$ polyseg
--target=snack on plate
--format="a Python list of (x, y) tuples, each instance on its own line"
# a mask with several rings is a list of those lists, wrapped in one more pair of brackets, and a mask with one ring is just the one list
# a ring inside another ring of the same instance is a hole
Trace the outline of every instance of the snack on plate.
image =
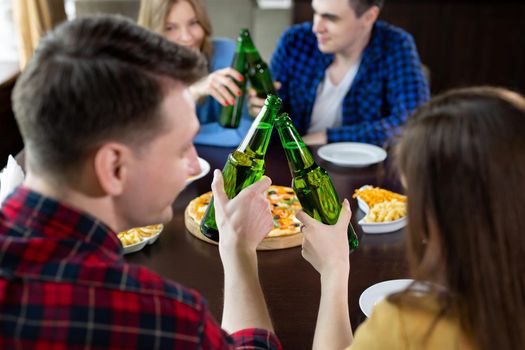
[(161, 223), (156, 225), (152, 225), (136, 228), (121, 232), (117, 234), (118, 237), (121, 241), (123, 246), (126, 247), (140, 242), (156, 235), (162, 231), (163, 227)]
[(365, 187), (360, 189), (356, 189), (352, 197), (354, 198), (358, 197), (364, 201), (371, 208), (378, 203), (389, 201), (395, 199), (401, 202), (406, 203), (406, 196), (387, 190), (377, 187)]
[(406, 216), (407, 212), (406, 206), (406, 202), (402, 202), (397, 199), (393, 199), (391, 200), (377, 203), (371, 207), (364, 219), (364, 222), (369, 223), (376, 222), (390, 222), (401, 218)]
[[(267, 199), (269, 201), (274, 222), (274, 227), (266, 237), (272, 237), (289, 236), (301, 232), (301, 222), (295, 217), (295, 213), (301, 208), (298, 198), (292, 188), (283, 186), (272, 185), (266, 192)], [(191, 201), (187, 209), (189, 217), (199, 225), (210, 201), (212, 193), (208, 192)]]
[(132, 229), (133, 230), (130, 230), (118, 233), (117, 235), (121, 242), (124, 247), (136, 244), (142, 241), (143, 239), (139, 234), (137, 231)]

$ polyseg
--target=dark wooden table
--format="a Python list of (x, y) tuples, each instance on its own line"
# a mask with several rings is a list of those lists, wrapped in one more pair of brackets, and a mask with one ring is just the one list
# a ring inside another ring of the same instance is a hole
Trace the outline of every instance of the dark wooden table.
[[(161, 275), (198, 290), (208, 301), (211, 310), (219, 321), (222, 311), (223, 289), (223, 272), (217, 247), (199, 240), (187, 232), (184, 225), (184, 210), (189, 201), (198, 195), (210, 190), (212, 177), (211, 172), (207, 176), (191, 184), (184, 190), (173, 204), (174, 218), (165, 228), (158, 242), (126, 257), (129, 262), (145, 265)], [(366, 184), (381, 186), (388, 189), (399, 190), (399, 184), (393, 179), (397, 178), (389, 171), (388, 158), (386, 162), (365, 168), (344, 168), (329, 164), (319, 159), (316, 153), (317, 147), (313, 147), (313, 152), (319, 164), (329, 172), (336, 188), (342, 198), (346, 196), (350, 201), (354, 215), (352, 222), (360, 238), (360, 246), (351, 256), (351, 269), (349, 285), (349, 302), (352, 325), (355, 329), (365, 318), (358, 305), (359, 296), (368, 287), (375, 283), (385, 280), (408, 277), (408, 271), (404, 256), (403, 232), (375, 235), (363, 234), (357, 222), (364, 214), (357, 209), (356, 201), (351, 199), (354, 189)], [(320, 295), (320, 281), (318, 273), (301, 257), (301, 247), (282, 250), (258, 252), (261, 281), (276, 331), (285, 349), (311, 349)], [(280, 144), (274, 143), (270, 148), (266, 157), (267, 173), (272, 179), (274, 184), (283, 185), (290, 185), (291, 177)], [(198, 154), (211, 164), (212, 169), (223, 167), (230, 148), (198, 147)]]

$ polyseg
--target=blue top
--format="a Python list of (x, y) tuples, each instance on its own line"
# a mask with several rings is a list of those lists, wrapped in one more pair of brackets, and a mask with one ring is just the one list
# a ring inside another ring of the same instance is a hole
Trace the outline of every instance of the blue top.
[[(221, 107), (220, 103), (211, 96), (207, 96), (203, 101), (197, 104), (197, 115), (201, 125), (199, 133), (194, 140), (195, 144), (230, 147), (236, 147), (242, 140), (249, 128), (253, 120), (249, 115), (245, 104), (243, 108), (243, 113), (239, 128), (235, 129), (223, 128), (218, 123)], [(210, 64), (210, 73), (223, 68), (230, 67), (235, 53), (236, 45), (232, 39), (226, 38), (212, 38), (213, 54)]]
[[(350, 141), (370, 143), (382, 146), (391, 137), (398, 134), (407, 117), (415, 108), (429, 99), (429, 87), (422, 71), (421, 64), (412, 36), (401, 29), (378, 20), (373, 27), (370, 41), (364, 51), (359, 69), (350, 89), (344, 97), (342, 109), (343, 119), (341, 127), (327, 129), (328, 142)], [(283, 101), (282, 110), (288, 112), (300, 134), (306, 134), (310, 121), (319, 83), (323, 81), (326, 70), (333, 60), (334, 55), (322, 53), (318, 48), (317, 40), (313, 32), (311, 23), (303, 23), (291, 27), (281, 37), (271, 61), (271, 69), (274, 79), (281, 82), (282, 86), (278, 92)]]

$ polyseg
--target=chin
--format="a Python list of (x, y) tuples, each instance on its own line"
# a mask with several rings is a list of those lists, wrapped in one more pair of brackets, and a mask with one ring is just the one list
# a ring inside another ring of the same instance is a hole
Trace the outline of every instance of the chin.
[(333, 54), (334, 52), (333, 48), (329, 47), (331, 46), (329, 45), (318, 44), (318, 48), (322, 53), (329, 54)]

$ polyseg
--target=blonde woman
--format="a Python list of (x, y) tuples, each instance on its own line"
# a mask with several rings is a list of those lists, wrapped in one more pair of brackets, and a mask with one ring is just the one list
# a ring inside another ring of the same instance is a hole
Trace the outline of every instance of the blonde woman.
[(238, 130), (223, 129), (217, 123), (221, 105), (226, 106), (234, 104), (235, 96), (241, 93), (239, 87), (235, 84), (235, 80), (242, 81), (243, 77), (239, 72), (230, 67), (235, 51), (235, 42), (227, 38), (212, 38), (212, 27), (203, 0), (142, 0), (139, 14), (138, 23), (143, 26), (162, 35), (171, 41), (201, 52), (207, 58), (209, 75), (191, 86), (190, 91), (197, 104), (197, 113), (201, 126), (201, 130), (194, 143), (234, 146), (238, 143), (251, 122), (247, 112), (243, 114), (243, 120)]

